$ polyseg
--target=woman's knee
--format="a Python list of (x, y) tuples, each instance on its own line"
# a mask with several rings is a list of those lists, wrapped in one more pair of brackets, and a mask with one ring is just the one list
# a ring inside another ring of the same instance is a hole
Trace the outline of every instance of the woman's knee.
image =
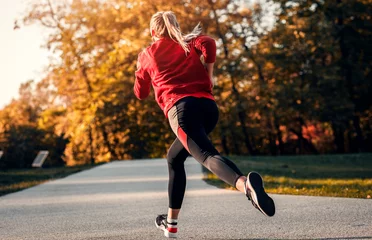
[(175, 156), (175, 154), (168, 150), (166, 157), (168, 164), (169, 164), (173, 163)]
[(168, 151), (166, 157), (168, 165), (173, 168), (182, 167), (184, 166), (184, 163), (189, 154), (188, 154), (187, 150), (176, 153), (172, 152), (173, 151)]

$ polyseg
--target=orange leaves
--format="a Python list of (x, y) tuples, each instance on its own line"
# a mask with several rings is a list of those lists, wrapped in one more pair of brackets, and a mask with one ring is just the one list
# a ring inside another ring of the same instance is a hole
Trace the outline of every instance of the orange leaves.
[(305, 38), (305, 33), (301, 31), (295, 30), (293, 33), (296, 38)]

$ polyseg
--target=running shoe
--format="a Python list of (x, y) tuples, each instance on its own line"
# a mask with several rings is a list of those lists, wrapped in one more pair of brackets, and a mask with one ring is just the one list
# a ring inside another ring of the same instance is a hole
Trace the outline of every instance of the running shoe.
[(155, 224), (157, 228), (162, 230), (167, 238), (177, 238), (177, 223), (168, 223), (167, 220), (167, 214), (161, 214), (163, 215), (158, 215), (155, 220)]
[(264, 189), (262, 177), (256, 172), (250, 172), (247, 177), (247, 180), (245, 186), (245, 193), (248, 199), (252, 202), (253, 206), (263, 213), (265, 215), (270, 217), (274, 215), (275, 213), (275, 206), (274, 202), (272, 198), (268, 196)]

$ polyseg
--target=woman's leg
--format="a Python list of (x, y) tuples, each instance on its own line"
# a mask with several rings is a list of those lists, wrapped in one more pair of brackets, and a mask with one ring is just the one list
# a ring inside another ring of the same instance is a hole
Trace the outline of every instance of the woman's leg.
[[(225, 182), (235, 187), (246, 195), (253, 205), (266, 216), (273, 216), (275, 213), (275, 205), (273, 200), (267, 194), (264, 189), (261, 176), (255, 172), (250, 172), (246, 178), (233, 162), (226, 158), (221, 156), (206, 135), (216, 126), (218, 118), (218, 110), (214, 101), (207, 99), (203, 99), (187, 97), (176, 103), (168, 112), (168, 118), (173, 131), (183, 146), (196, 160), (207, 168)], [(175, 215), (179, 213), (176, 211)]]
[[(173, 219), (178, 219), (178, 215), (181, 208), (185, 192), (186, 184), (186, 176), (184, 167), (184, 163), (186, 159), (190, 154), (184, 147), (181, 142), (177, 137), (171, 146), (168, 151), (167, 158), (169, 175), (168, 192), (169, 201), (168, 218)], [(215, 117), (204, 119), (203, 124), (205, 127), (203, 131), (208, 134), (213, 130), (217, 122), (218, 118), (218, 111), (212, 107), (207, 109), (207, 114)], [(235, 185), (240, 191), (244, 192), (245, 184), (246, 177), (241, 175)], [(222, 159), (221, 161), (237, 171), (239, 171), (233, 163), (229, 160), (225, 158), (221, 157)], [(206, 162), (206, 168), (211, 169), (217, 168), (219, 166), (213, 167), (213, 162), (211, 163)]]
[(181, 99), (168, 113), (168, 116), (172, 129), (176, 134), (178, 138), (187, 151), (198, 161), (219, 177), (219, 178), (232, 186), (236, 187), (239, 191), (243, 192), (257, 209), (267, 216), (273, 216), (275, 213), (275, 206), (274, 202), (267, 194), (264, 189), (261, 176), (255, 172), (250, 172), (246, 178), (233, 162), (226, 158), (221, 156), (207, 137), (207, 132), (215, 127), (218, 117), (218, 110), (214, 101), (207, 99), (190, 98)]
[(168, 170), (169, 174), (168, 191), (169, 205), (168, 214), (158, 215), (155, 220), (155, 224), (159, 229), (163, 230), (166, 237), (177, 237), (177, 227), (178, 217), (181, 207), (184, 196), (186, 185), (186, 175), (184, 167), (184, 163), (189, 154), (178, 139), (176, 139), (171, 146), (168, 151), (167, 156)]
[(168, 151), (167, 158), (169, 177), (168, 189), (169, 207), (168, 214), (168, 218), (173, 219), (178, 219), (178, 214), (180, 210), (183, 201), (186, 185), (186, 175), (184, 165), (184, 163), (189, 154), (177, 137)]
[(182, 144), (185, 148), (196, 160), (207, 168), (212, 172), (217, 175), (220, 179), (244, 192), (244, 183), (246, 178), (243, 175), (233, 162), (226, 158), (221, 156), (217, 150), (214, 147), (207, 135), (215, 126), (218, 120), (218, 110), (214, 101), (207, 99), (201, 99), (189, 97), (181, 100), (168, 112), (168, 116), (172, 129), (175, 133)]

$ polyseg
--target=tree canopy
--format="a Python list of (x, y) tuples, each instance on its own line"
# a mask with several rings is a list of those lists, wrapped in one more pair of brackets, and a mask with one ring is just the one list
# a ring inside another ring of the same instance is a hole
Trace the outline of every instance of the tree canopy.
[(217, 84), (214, 90), (216, 100), (220, 109), (220, 122), (210, 137), (223, 154), (239, 154), (261, 155), (339, 153), (371, 151), (372, 141), (372, 102), (371, 93), (372, 39), (372, 0), (305, 1), (263, 0), (254, 2), (231, 0), (154, 0), (109, 0), (105, 1), (93, 0), (53, 1), (49, 0), (32, 3), (23, 17), (21, 27), (39, 23), (51, 32), (45, 44), (53, 56), (46, 72), (46, 77), (40, 83), (28, 82), (20, 86), (20, 97), (0, 111), (0, 149), (4, 151), (6, 166), (19, 167), (30, 166), (30, 153), (47, 148), (54, 152), (53, 164), (74, 164), (136, 158), (165, 157), (167, 148), (175, 137), (152, 95), (145, 101), (138, 101), (132, 92), (137, 54), (152, 42), (149, 33), (149, 20), (156, 11), (172, 10), (176, 15), (183, 32), (189, 32), (200, 22), (205, 34), (212, 36), (217, 41), (218, 51), (215, 73)]

